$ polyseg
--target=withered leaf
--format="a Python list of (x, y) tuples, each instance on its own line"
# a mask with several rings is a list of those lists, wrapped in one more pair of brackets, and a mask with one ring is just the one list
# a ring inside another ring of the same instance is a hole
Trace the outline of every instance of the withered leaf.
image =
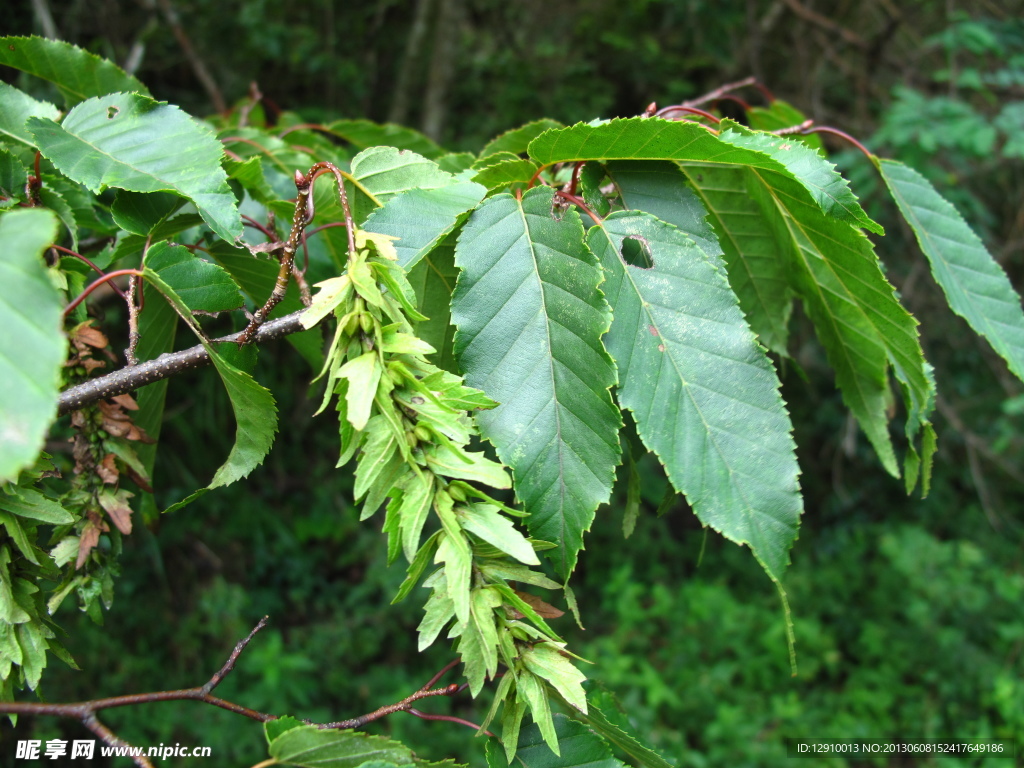
[(76, 327), (71, 334), (73, 341), (83, 343), (96, 348), (104, 348), (108, 346), (109, 342), (105, 335), (99, 330), (93, 327), (87, 323), (83, 323)]
[(126, 535), (131, 534), (132, 526), (131, 516), (133, 511), (126, 501), (132, 495), (125, 491), (116, 491), (105, 490), (100, 494), (99, 502), (120, 532)]
[(81, 533), (79, 540), (78, 555), (76, 561), (76, 570), (81, 569), (91, 551), (98, 544), (100, 533), (109, 530), (107, 525), (98, 516), (93, 510), (88, 513), (88, 520)]
[[(517, 595), (526, 603), (531, 606), (540, 617), (545, 618), (557, 618), (563, 616), (564, 612), (546, 602), (539, 597), (532, 594), (514, 590)], [(512, 608), (506, 605), (506, 609), (510, 611), (513, 617), (517, 619), (524, 618), (523, 614)]]
[(128, 394), (115, 395), (110, 399), (125, 409), (132, 411), (138, 410), (139, 406), (133, 397)]
[(119, 472), (115, 463), (116, 458), (114, 454), (110, 453), (105, 456), (100, 464), (96, 468), (97, 474), (105, 484), (116, 484), (119, 478)]

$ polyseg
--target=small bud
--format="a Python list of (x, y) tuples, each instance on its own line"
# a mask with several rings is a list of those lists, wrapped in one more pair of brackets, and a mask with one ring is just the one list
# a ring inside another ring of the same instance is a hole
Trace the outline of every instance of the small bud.
[(454, 485), (449, 485), (448, 492), (455, 501), (466, 501), (466, 495), (465, 491), (462, 487)]
[(359, 323), (361, 328), (364, 333), (370, 333), (374, 326), (374, 322), (372, 316), (364, 313), (359, 316)]
[(410, 448), (416, 448), (418, 444), (418, 439), (413, 431), (409, 431), (405, 433), (406, 442)]
[(308, 181), (306, 177), (300, 170), (296, 169), (294, 175), (294, 180), (296, 187), (301, 189), (307, 185)]
[[(417, 425), (415, 429), (415, 433), (418, 439), (422, 441), (430, 441), (432, 437), (431, 431), (422, 423)], [(454, 493), (453, 496), (454, 499)]]
[(358, 326), (359, 320), (358, 316), (353, 313), (349, 317), (344, 329), (346, 335), (351, 336), (356, 330)]

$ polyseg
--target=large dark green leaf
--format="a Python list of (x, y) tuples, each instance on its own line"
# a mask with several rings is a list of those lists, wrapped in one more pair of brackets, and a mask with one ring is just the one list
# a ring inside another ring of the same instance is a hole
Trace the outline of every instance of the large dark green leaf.
[(471, 215), (458, 240), (455, 264), (462, 269), (452, 304), (456, 351), (468, 385), (481, 389), (502, 405), (476, 416), (483, 435), (494, 443), (502, 460), (514, 470), (516, 492), (530, 514), (529, 525), (535, 537), (558, 542), (557, 567), (564, 577), (571, 572), (597, 506), (608, 499), (619, 454), (617, 431), (621, 422), (608, 390), (615, 380), (614, 367), (600, 340), (609, 323), (609, 309), (599, 289), (601, 270), (584, 244), (582, 224), (574, 210), (557, 217), (552, 213), (553, 189), (539, 188), (529, 191), (519, 200), (503, 193), (487, 200)]
[(67, 108), (89, 98), (119, 92), (134, 92), (148, 96), (149, 92), (143, 84), (111, 62), (66, 42), (36, 37), (0, 36), (0, 63), (20, 70), (53, 83), (64, 97)]
[[(890, 365), (903, 390), (907, 411), (906, 429), (912, 452), (919, 434), (930, 440), (931, 427), (927, 420), (933, 405), (934, 388), (919, 342), (916, 322), (897, 301), (893, 288), (884, 277), (871, 243), (862, 232), (825, 215), (801, 185), (778, 174), (768, 174), (752, 167), (745, 172), (745, 187), (760, 216), (751, 215), (749, 226), (765, 228), (772, 233), (778, 258), (785, 260), (789, 284), (801, 299), (827, 354), (843, 396), (889, 473), (900, 476), (888, 428), (890, 397), (888, 375)], [(682, 168), (696, 185), (710, 166), (688, 162)]]
[(8, 84), (0, 82), (0, 137), (5, 137), (34, 148), (35, 140), (26, 127), (27, 120), (32, 116), (56, 120), (60, 113), (54, 105), (37, 100)]
[[(605, 291), (616, 313), (606, 343), (619, 368), (619, 403), (632, 410), (641, 438), (661, 459), (674, 486), (685, 495), (699, 518), (732, 540), (749, 546), (770, 575), (778, 580), (788, 561), (788, 550), (795, 538), (802, 506), (797, 479), (799, 473), (789, 417), (782, 400), (775, 371), (748, 326), (725, 276), (687, 235), (647, 214), (619, 211), (591, 230), (588, 240), (608, 276)], [(621, 253), (629, 240), (649, 250), (654, 266), (644, 269), (626, 264)]]
[(942, 288), (953, 311), (965, 319), (975, 331), (985, 337), (1019, 378), (1024, 379), (1024, 314), (1021, 309), (1021, 300), (1003, 270), (954, 207), (939, 194), (924, 176), (898, 161), (880, 160), (879, 169), (902, 213), (915, 232), (919, 245), (929, 260), (934, 278)]
[(398, 237), (394, 244), (397, 251), (399, 264), (406, 269), (410, 269), (448, 235), (472, 208), (476, 207), (486, 194), (486, 188), (474, 182), (460, 182), (451, 185), (433, 189), (412, 188), (395, 196), (370, 215), (362, 227), (368, 231)]
[(95, 193), (108, 186), (139, 192), (172, 191), (192, 201), (208, 225), (222, 238), (233, 241), (242, 235), (242, 224), (225, 173), (219, 164), (224, 150), (214, 136), (178, 108), (135, 94), (118, 93), (85, 101), (71, 110), (60, 125), (49, 119), (34, 117), (29, 119), (28, 126), (41, 152), (68, 177), (84, 184)]
[(609, 742), (617, 750), (629, 756), (640, 768), (673, 768), (672, 764), (649, 747), (642, 743), (625, 717), (621, 717), (622, 723), (613, 721), (607, 716), (608, 711), (614, 712), (612, 700), (601, 692), (588, 696), (588, 711), (585, 713), (574, 707), (567, 707), (568, 716), (579, 721)]
[(39, 209), (22, 209), (0, 214), (0, 242), (4, 248), (0, 262), (0, 369), (0, 482), (14, 481), (21, 470), (33, 464), (42, 448), (47, 430), (55, 417), (61, 370), (66, 352), (66, 341), (62, 332), (62, 298), (49, 277), (42, 258), (43, 251), (55, 241), (58, 220), (51, 212)]

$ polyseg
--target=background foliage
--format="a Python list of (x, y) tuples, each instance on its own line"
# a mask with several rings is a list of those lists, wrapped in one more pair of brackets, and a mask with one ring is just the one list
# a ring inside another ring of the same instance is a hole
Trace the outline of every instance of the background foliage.
[[(682, 765), (777, 765), (786, 735), (1024, 737), (1021, 523), (1024, 396), (1001, 362), (951, 316), (906, 233), (869, 196), (864, 206), (890, 233), (886, 261), (904, 303), (926, 325), (926, 355), (937, 367), (940, 448), (932, 491), (927, 501), (907, 500), (899, 483), (887, 478), (845, 412), (807, 323), (794, 324), (795, 362), (785, 373), (783, 395), (793, 412), (807, 511), (786, 580), (796, 623), (800, 676), (790, 679), (781, 614), (773, 589), (747, 553), (702, 532), (693, 516), (676, 510), (656, 518), (663, 480), (653, 466), (640, 466), (645, 510), (626, 547), (619, 542), (623, 499), (599, 511), (578, 578), (586, 632), (559, 625), (574, 649), (599, 663), (597, 677), (619, 693), (629, 717)], [(959, 205), (1019, 287), (1023, 279), (1024, 27), (1012, 4), (901, 3), (671, 2), (565, 4), (438, 0), (344, 4), (319, 0), (296, 7), (250, 0), (232, 5), (181, 4), (176, 10), (195, 50), (229, 105), (257, 81), (268, 102), (318, 118), (394, 119), (418, 125), (451, 149), (473, 146), (507, 127), (544, 115), (563, 121), (636, 114), (651, 100), (669, 103), (751, 73), (821, 123), (835, 124), (922, 171)], [(264, 613), (273, 619), (224, 688), (254, 707), (299, 712), (313, 720), (353, 715), (398, 698), (448, 660), (443, 648), (415, 654), (416, 605), (388, 606), (402, 574), (385, 568), (380, 534), (356, 522), (345, 475), (332, 469), (333, 426), (309, 418), (305, 371), (285, 348), (265, 352), (261, 372), (281, 398), (282, 433), (255, 486), (237, 485), (207, 495), (200, 514), (182, 512), (126, 539), (118, 596), (101, 629), (64, 607), (71, 654), (90, 665), (81, 673), (49, 669), (44, 694), (53, 701), (194, 684), (219, 666), (225, 651)], [(156, 96), (201, 114), (215, 106), (169, 25), (162, 4), (81, 1), (49, 4), (60, 36), (123, 63), (144, 45), (137, 74)], [(161, 506), (198, 488), (231, 446), (214, 417), (228, 406), (212, 376), (195, 375), (170, 387), (169, 421), (161, 448)], [(111, 724), (137, 743), (213, 744), (215, 753), (235, 762), (263, 747), (258, 729), (224, 712), (195, 717), (194, 704), (165, 704), (111, 715)], [(377, 727), (446, 755), (480, 759), (466, 732), (395, 715)], [(41, 32), (39, 19), (24, 3), (9, 12), (5, 34)], [(84, 736), (73, 726), (43, 719), (28, 726), (41, 738)], [(857, 182), (859, 158), (839, 155)]]

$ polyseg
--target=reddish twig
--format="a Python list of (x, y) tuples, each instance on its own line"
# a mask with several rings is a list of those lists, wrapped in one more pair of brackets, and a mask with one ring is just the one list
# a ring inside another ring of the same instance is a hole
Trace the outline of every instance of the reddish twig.
[[(57, 251), (74, 257), (80, 260), (95, 271), (101, 276), (105, 274), (102, 269), (89, 259), (81, 254), (67, 248), (55, 244), (50, 247)], [(110, 285), (121, 298), (125, 299), (126, 295), (122, 289), (116, 283)]]
[(569, 194), (576, 195), (580, 173), (585, 165), (585, 161), (580, 161), (575, 164), (568, 190), (566, 190)]
[(241, 214), (241, 218), (244, 219), (243, 224), (258, 230), (267, 237), (268, 241), (275, 242), (278, 238), (277, 234), (255, 219), (245, 214)]
[(681, 112), (698, 115), (706, 118), (717, 124), (721, 119), (706, 111), (687, 104), (680, 104), (666, 107), (659, 110), (655, 113), (655, 116), (662, 117), (667, 119), (670, 114), (677, 112)]
[(770, 103), (775, 100), (774, 95), (754, 77), (748, 77), (741, 80), (723, 85), (695, 99), (685, 101), (684, 104), (688, 106), (695, 106), (717, 100), (724, 97), (728, 93), (748, 86), (757, 88)]
[(121, 269), (103, 275), (92, 283), (64, 309), (64, 315), (66, 318), (90, 293), (101, 285), (116, 277), (124, 275), (132, 275), (141, 277), (143, 274), (141, 271), (133, 269)]
[(800, 132), (805, 135), (816, 133), (825, 133), (838, 136), (848, 141), (863, 153), (869, 160), (873, 160), (874, 156), (862, 143), (849, 134), (838, 129), (826, 126), (817, 126), (813, 127), (807, 127)]
[(563, 191), (559, 190), (554, 194), (559, 197), (582, 209), (596, 224), (603, 224), (603, 218), (599, 216), (590, 209), (582, 198), (576, 195), (573, 195)]
[(485, 729), (481, 731), (481, 727), (479, 725), (467, 720), (454, 716), (438, 714), (428, 714), (414, 708), (409, 708), (404, 711), (424, 720), (444, 721), (457, 723), (473, 729), (474, 731), (481, 732), (495, 739), (495, 733)]

